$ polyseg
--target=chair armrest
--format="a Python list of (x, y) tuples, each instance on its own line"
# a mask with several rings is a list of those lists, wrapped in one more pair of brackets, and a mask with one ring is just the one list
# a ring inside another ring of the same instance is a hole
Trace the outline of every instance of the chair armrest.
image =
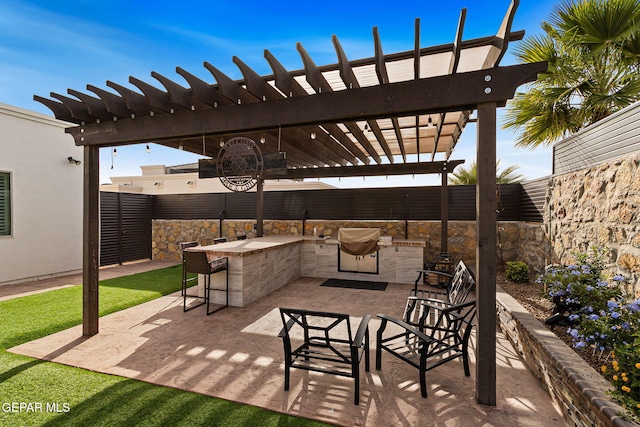
[[(283, 327), (278, 335), (281, 339), (288, 335), (288, 332), (293, 326), (296, 323), (294, 318), (290, 318), (284, 327)], [(300, 315), (295, 315), (296, 319), (300, 317)]]
[(427, 342), (432, 340), (426, 335), (407, 323), (401, 320), (397, 319), (393, 317), (382, 314), (378, 314), (377, 316), (382, 319), (393, 323), (401, 327), (407, 331), (415, 335), (420, 339)]
[(354, 339), (352, 346), (357, 347), (362, 347), (363, 343), (364, 336), (368, 329), (368, 325), (372, 315), (365, 315), (362, 319), (359, 326)]

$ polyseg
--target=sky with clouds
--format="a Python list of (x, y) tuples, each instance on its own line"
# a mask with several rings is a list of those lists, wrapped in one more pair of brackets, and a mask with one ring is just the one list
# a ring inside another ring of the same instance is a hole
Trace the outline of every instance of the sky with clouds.
[[(414, 45), (414, 20), (420, 18), (422, 47), (453, 42), (461, 9), (468, 8), (463, 38), (468, 39), (494, 35), (497, 31), (510, 2), (506, 0), (476, 0), (437, 2), (398, 0), (392, 2), (364, 0), (309, 2), (216, 1), (78, 0), (36, 1), (3, 0), (0, 4), (0, 102), (50, 115), (52, 111), (32, 99), (34, 94), (48, 98), (50, 91), (66, 95), (69, 88), (87, 93), (86, 84), (107, 89), (107, 80), (132, 88), (128, 83), (129, 75), (158, 86), (149, 73), (155, 71), (177, 82), (183, 80), (174, 70), (180, 67), (210, 83), (216, 82), (202, 64), (207, 61), (232, 78), (242, 78), (241, 74), (231, 59), (235, 55), (260, 74), (272, 74), (263, 54), (266, 48), (290, 71), (304, 68), (295, 46), (300, 41), (318, 66), (338, 62), (330, 36), (336, 34), (350, 61), (373, 56), (372, 27), (378, 27), (385, 54), (412, 50)], [(156, 164), (174, 165), (195, 162), (199, 156), (151, 144), (151, 154), (142, 146), (121, 147), (114, 159), (109, 149), (101, 149), (101, 182), (109, 182), (109, 177), (140, 175), (140, 166)], [(516, 135), (498, 128), (498, 154), (502, 168), (514, 164), (520, 166), (518, 171), (531, 180), (551, 174), (551, 147), (533, 150), (513, 148)], [(540, 33), (540, 24), (547, 19), (557, 1), (542, 0), (534, 1), (521, 0), (512, 30), (526, 30), (526, 37)], [(407, 185), (439, 185), (439, 176), (421, 177), (381, 178), (326, 180), (330, 184), (340, 187)], [(475, 157), (476, 129), (474, 124), (468, 124), (451, 158), (464, 159), (468, 165)], [(501, 65), (515, 64), (516, 60), (508, 53)]]

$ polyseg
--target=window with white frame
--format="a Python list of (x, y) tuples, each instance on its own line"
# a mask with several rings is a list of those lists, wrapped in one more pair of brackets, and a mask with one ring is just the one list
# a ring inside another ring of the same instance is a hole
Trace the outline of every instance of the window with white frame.
[(6, 172), (0, 172), (0, 236), (7, 236), (11, 235), (11, 198), (10, 173)]

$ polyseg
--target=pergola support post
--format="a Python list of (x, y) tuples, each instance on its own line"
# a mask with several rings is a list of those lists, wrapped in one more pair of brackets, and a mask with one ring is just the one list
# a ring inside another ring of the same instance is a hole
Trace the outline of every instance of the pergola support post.
[(91, 336), (98, 333), (99, 306), (98, 301), (99, 277), (99, 158), (99, 146), (84, 146), (84, 153), (83, 213), (84, 220), (83, 227), (83, 336)]
[(496, 250), (496, 116), (497, 103), (491, 102), (478, 105), (477, 111), (478, 115), (476, 208), (477, 230), (476, 269), (477, 330), (476, 383), (476, 399), (479, 404), (496, 406), (496, 265), (497, 261)]
[(264, 208), (264, 180), (260, 178), (257, 181), (256, 191), (257, 189), (256, 206), (256, 217), (257, 221), (256, 228), (256, 233), (257, 237), (263, 237), (263, 230)]
[(447, 167), (445, 166), (442, 172), (441, 177), (441, 245), (440, 253), (448, 253), (448, 213), (449, 209), (448, 202), (448, 176)]

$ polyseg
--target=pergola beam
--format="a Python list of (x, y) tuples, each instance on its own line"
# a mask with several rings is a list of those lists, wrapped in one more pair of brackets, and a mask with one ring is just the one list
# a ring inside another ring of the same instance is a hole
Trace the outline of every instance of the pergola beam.
[(503, 106), (507, 100), (512, 98), (518, 86), (536, 79), (538, 73), (547, 69), (547, 63), (532, 63), (408, 81), (370, 87), (262, 102), (227, 106), (203, 110), (185, 111), (155, 116), (146, 116), (106, 123), (80, 125), (66, 129), (74, 138), (77, 145), (104, 145), (153, 141), (157, 142), (196, 135), (259, 131), (271, 128), (278, 123), (283, 127), (373, 119), (388, 117), (391, 110), (397, 116), (475, 109), (479, 103), (496, 102), (498, 106)]
[(339, 167), (303, 168), (291, 169), (287, 169), (286, 174), (274, 174), (270, 175), (267, 171), (263, 176), (264, 179), (291, 179), (314, 178), (325, 178), (348, 177), (410, 175), (416, 174), (451, 173), (456, 167), (464, 162), (464, 160), (454, 160), (450, 161), (440, 161), (425, 163), (408, 163), (388, 165), (366, 165)]

